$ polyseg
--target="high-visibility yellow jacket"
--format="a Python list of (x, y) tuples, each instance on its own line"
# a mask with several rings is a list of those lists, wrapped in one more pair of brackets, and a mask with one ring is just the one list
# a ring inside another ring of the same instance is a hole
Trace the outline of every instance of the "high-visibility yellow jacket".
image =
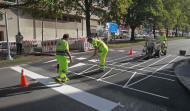
[(107, 45), (102, 41), (101, 40), (93, 39), (92, 41), (93, 47), (97, 46), (98, 48), (98, 50), (103, 51), (104, 49), (108, 49)]
[(64, 39), (61, 39), (60, 41), (59, 39), (56, 45), (56, 55), (66, 55), (65, 50), (69, 50), (69, 46), (68, 42)]

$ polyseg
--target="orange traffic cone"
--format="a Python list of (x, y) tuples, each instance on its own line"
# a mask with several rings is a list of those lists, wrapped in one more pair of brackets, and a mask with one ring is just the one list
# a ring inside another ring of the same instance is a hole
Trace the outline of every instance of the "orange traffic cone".
[(26, 78), (24, 74), (24, 70), (22, 68), (21, 73), (21, 84), (19, 85), (20, 87), (27, 86), (30, 84), (28, 83)]
[(130, 55), (133, 55), (132, 48), (132, 47), (131, 45)]

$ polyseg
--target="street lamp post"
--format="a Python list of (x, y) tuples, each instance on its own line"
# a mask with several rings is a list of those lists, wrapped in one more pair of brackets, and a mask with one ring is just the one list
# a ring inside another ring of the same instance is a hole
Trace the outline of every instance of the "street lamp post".
[[(18, 33), (20, 32), (20, 12), (19, 7), (17, 7), (18, 12), (17, 13), (17, 21)], [(17, 0), (17, 6), (20, 6), (19, 5), (19, 0)]]
[(9, 40), (8, 27), (7, 17), (7, 13), (5, 11), (5, 21), (6, 29), (7, 41), (7, 45), (8, 53), (7, 60), (13, 60), (13, 59), (10, 54), (10, 47)]

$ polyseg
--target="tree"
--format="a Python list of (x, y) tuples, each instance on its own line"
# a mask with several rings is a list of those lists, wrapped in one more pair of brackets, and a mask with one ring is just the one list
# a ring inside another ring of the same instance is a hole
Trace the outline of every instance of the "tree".
[(131, 40), (135, 40), (134, 37), (134, 33), (136, 28), (143, 24), (144, 20), (145, 21), (148, 17), (149, 19), (150, 13), (149, 7), (151, 6), (152, 3), (153, 5), (152, 0), (132, 0), (133, 3), (131, 4), (129, 8), (127, 8), (128, 13), (125, 16), (125, 23), (130, 26), (131, 30), (132, 30), (131, 35)]

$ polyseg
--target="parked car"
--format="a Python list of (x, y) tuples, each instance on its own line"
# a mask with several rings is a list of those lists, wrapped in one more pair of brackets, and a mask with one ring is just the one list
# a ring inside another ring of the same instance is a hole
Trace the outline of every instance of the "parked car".
[(139, 34), (135, 34), (135, 38), (143, 38), (143, 35)]

